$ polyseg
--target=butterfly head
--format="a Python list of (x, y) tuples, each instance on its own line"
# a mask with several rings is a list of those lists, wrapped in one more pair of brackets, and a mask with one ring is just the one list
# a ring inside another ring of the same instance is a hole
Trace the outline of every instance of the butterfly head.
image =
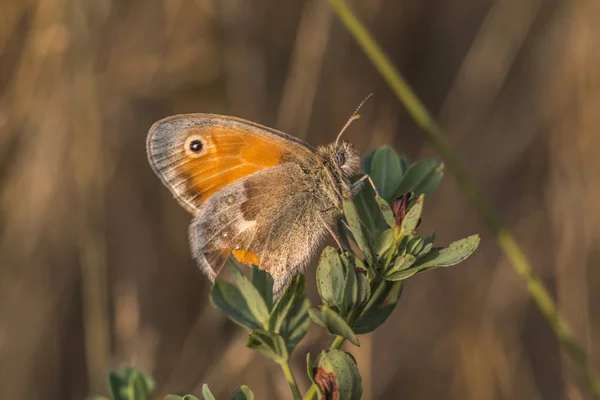
[(360, 154), (352, 143), (345, 141), (339, 141), (319, 149), (322, 157), (328, 169), (342, 181), (348, 181), (350, 177), (358, 174), (360, 170)]

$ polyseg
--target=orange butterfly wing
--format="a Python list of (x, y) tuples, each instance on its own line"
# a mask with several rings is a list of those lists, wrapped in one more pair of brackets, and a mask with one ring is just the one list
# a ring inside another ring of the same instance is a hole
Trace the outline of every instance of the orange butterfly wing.
[(193, 214), (197, 214), (202, 204), (212, 195), (231, 183), (259, 171), (288, 162), (305, 162), (315, 156), (314, 152), (308, 144), (296, 138), (263, 126), (237, 118), (207, 114), (188, 114), (169, 117), (157, 122), (151, 127), (147, 139), (147, 149), (149, 161), (153, 169), (183, 207)]

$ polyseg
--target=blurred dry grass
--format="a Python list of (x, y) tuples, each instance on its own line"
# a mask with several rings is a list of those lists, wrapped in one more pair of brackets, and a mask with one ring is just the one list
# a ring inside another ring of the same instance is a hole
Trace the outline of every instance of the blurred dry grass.
[[(152, 174), (146, 162), (144, 138), (152, 121), (180, 112), (214, 112), (239, 116), (279, 128), (318, 144), (330, 141), (360, 100), (370, 91), (377, 94), (348, 135), (364, 152), (388, 142), (413, 159), (433, 152), (362, 54), (321, 0), (296, 1), (188, 0), (140, 1), (4, 0), (0, 8), (0, 398), (78, 399), (103, 388), (105, 370), (127, 362), (152, 371), (161, 391), (192, 390), (205, 380), (220, 394), (247, 382), (259, 398), (287, 398), (279, 370), (243, 347), (244, 334), (207, 305), (208, 283), (190, 261), (185, 230), (189, 219)], [(527, 0), (493, 1), (379, 0), (352, 4), (414, 88), (451, 135), (452, 142), (516, 234), (556, 298), (577, 337), (599, 367), (600, 353), (592, 344), (600, 342), (600, 253), (595, 245), (600, 237), (599, 187), (600, 107), (600, 4), (593, 0), (551, 1)], [(479, 252), (460, 269), (425, 274), (409, 281), (396, 313), (357, 354), (368, 390), (365, 398), (547, 399), (588, 398), (583, 386), (515, 274), (500, 255), (483, 224), (450, 176), (429, 203), (422, 229), (437, 229), (441, 242), (480, 231), (485, 239)], [(301, 376), (305, 351), (316, 354), (329, 340), (316, 328), (299, 351), (296, 366)]]

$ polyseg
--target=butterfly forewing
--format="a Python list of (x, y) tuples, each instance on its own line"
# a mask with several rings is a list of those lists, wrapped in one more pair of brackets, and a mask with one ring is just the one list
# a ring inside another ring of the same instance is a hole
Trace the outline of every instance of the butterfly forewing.
[(147, 141), (147, 147), (150, 164), (159, 177), (183, 206), (193, 214), (197, 214), (202, 204), (214, 194), (226, 186), (254, 173), (288, 162), (308, 159), (313, 153), (308, 145), (298, 139), (256, 124), (238, 119), (207, 114), (189, 114), (166, 118), (154, 124), (149, 133)]

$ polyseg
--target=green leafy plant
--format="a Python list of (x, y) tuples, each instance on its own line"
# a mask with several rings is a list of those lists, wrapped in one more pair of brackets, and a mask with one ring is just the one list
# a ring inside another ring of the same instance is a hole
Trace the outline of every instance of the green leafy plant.
[(227, 263), (238, 286), (218, 280), (211, 292), (211, 302), (231, 319), (249, 331), (247, 346), (258, 351), (281, 365), (295, 399), (300, 399), (301, 395), (288, 363), (291, 354), (299, 340), (305, 335), (311, 320), (336, 337), (331, 348), (322, 352), (313, 364), (307, 356), (307, 372), (313, 384), (304, 398), (312, 398), (318, 389), (319, 396), (336, 394), (343, 399), (359, 399), (362, 393), (362, 385), (354, 359), (347, 353), (338, 350), (346, 339), (356, 346), (360, 345), (358, 335), (368, 333), (376, 329), (389, 317), (400, 297), (404, 280), (420, 272), (439, 267), (447, 267), (464, 261), (480, 243), (477, 235), (460, 240), (445, 247), (434, 246), (435, 235), (420, 236), (416, 231), (422, 215), (425, 197), (431, 194), (439, 184), (443, 175), (443, 166), (438, 159), (428, 159), (410, 165), (389, 147), (384, 147), (365, 158), (362, 170), (371, 177), (372, 185), (366, 185), (354, 202), (348, 199), (343, 202), (344, 215), (339, 231), (340, 243), (344, 243), (344, 248), (326, 247), (321, 254), (316, 273), (317, 288), (322, 304), (311, 307), (303, 294), (304, 280), (302, 275), (298, 275), (280, 299), (274, 303), (271, 294), (272, 281), (269, 274), (254, 267), (250, 279), (246, 278), (232, 262)]
[[(272, 277), (255, 266), (247, 278), (232, 261), (226, 262), (236, 284), (219, 279), (213, 287), (210, 296), (211, 303), (226, 314), (230, 319), (248, 331), (247, 347), (256, 350), (280, 365), (289, 384), (294, 400), (302, 397), (289, 365), (290, 357), (299, 341), (304, 337), (312, 321), (323, 328), (335, 338), (330, 348), (321, 352), (313, 363), (307, 354), (307, 374), (312, 383), (304, 398), (309, 400), (316, 394), (348, 399), (359, 399), (362, 393), (362, 386), (355, 360), (349, 353), (339, 350), (345, 339), (356, 346), (360, 345), (358, 335), (369, 333), (381, 326), (393, 311), (400, 298), (405, 280), (420, 272), (436, 268), (454, 265), (466, 259), (479, 245), (478, 235), (466, 237), (443, 248), (434, 244), (435, 234), (421, 236), (417, 231), (424, 207), (425, 198), (433, 193), (443, 177), (443, 165), (438, 159), (428, 159), (410, 165), (389, 147), (383, 147), (365, 158), (362, 170), (370, 176), (371, 185), (366, 184), (355, 201), (345, 200), (343, 204), (344, 214), (339, 231), (342, 248), (326, 247), (321, 254), (316, 273), (317, 290), (322, 304), (312, 307), (304, 294), (304, 276), (298, 275), (278, 300), (272, 300)], [(147, 397), (115, 397), (115, 393), (135, 393), (136, 384), (126, 377), (110, 380), (124, 383), (112, 392), (115, 399), (135, 399)], [(242, 386), (233, 398), (253, 398), (248, 388)], [(214, 398), (205, 385), (201, 396), (206, 399)], [(194, 399), (190, 396), (172, 396), (168, 399)]]
[[(109, 389), (111, 397), (109, 398), (102, 396), (90, 396), (88, 400), (148, 400), (155, 398), (154, 390), (155, 386), (151, 377), (144, 372), (129, 366), (127, 366), (115, 371), (110, 372), (109, 377)], [(232, 400), (254, 400), (254, 396), (252, 392), (246, 385), (242, 385), (232, 396)], [(201, 400), (197, 397), (192, 395), (177, 395), (171, 394), (166, 396), (163, 400)], [(203, 384), (201, 396), (202, 400), (215, 400), (215, 398), (206, 384)]]
[[(280, 365), (289, 385), (294, 399), (302, 398), (289, 364), (290, 356), (313, 322), (335, 337), (330, 348), (322, 351), (313, 362), (307, 353), (307, 374), (312, 384), (303, 398), (338, 396), (345, 399), (359, 399), (362, 394), (362, 385), (356, 362), (350, 353), (339, 350), (346, 339), (355, 346), (360, 346), (358, 335), (369, 333), (381, 326), (390, 315), (399, 301), (405, 280), (420, 272), (436, 268), (454, 265), (466, 259), (479, 245), (479, 237), (475, 235), (457, 241), (445, 247), (435, 246), (435, 233), (422, 236), (417, 233), (424, 207), (425, 198), (431, 195), (441, 181), (443, 174), (443, 164), (435, 158), (420, 161), (411, 165), (387, 145), (367, 156), (361, 169), (371, 178), (354, 201), (345, 200), (343, 204), (344, 215), (338, 229), (340, 248), (326, 247), (321, 254), (316, 273), (317, 287), (321, 303), (313, 308), (304, 294), (304, 275), (297, 275), (281, 297), (275, 301), (272, 296), (273, 281), (269, 273), (254, 266), (249, 277), (245, 276), (230, 259), (227, 264), (236, 284), (218, 279), (209, 294), (212, 305), (224, 312), (231, 320), (248, 331), (247, 347), (257, 351)], [(110, 374), (109, 381), (113, 400), (139, 400), (152, 398), (154, 386), (153, 380), (140, 371), (127, 367)], [(233, 399), (252, 399), (253, 395), (248, 387), (243, 386), (233, 394)], [(198, 398), (191, 395), (168, 395), (167, 400), (193, 400)], [(202, 390), (202, 399), (215, 399), (206, 384)]]
[[(348, 199), (343, 202), (344, 215), (340, 222), (338, 231), (340, 248), (328, 246), (322, 251), (316, 271), (316, 282), (321, 304), (312, 306), (304, 294), (304, 275), (297, 275), (280, 298), (275, 301), (272, 296), (273, 281), (269, 273), (254, 266), (249, 277), (245, 276), (230, 259), (226, 264), (233, 277), (235, 284), (219, 279), (209, 293), (212, 305), (222, 311), (234, 322), (248, 331), (247, 347), (257, 351), (280, 365), (295, 400), (303, 398), (289, 365), (290, 356), (313, 322), (335, 337), (329, 349), (323, 350), (313, 362), (308, 353), (306, 369), (311, 385), (303, 399), (321, 398), (359, 399), (362, 394), (362, 385), (356, 362), (350, 353), (338, 349), (347, 340), (355, 346), (360, 346), (359, 335), (369, 333), (381, 326), (391, 314), (399, 301), (405, 280), (419, 273), (460, 263), (473, 253), (479, 244), (479, 236), (475, 235), (462, 239), (443, 247), (435, 244), (435, 233), (422, 235), (417, 231), (424, 209), (425, 199), (432, 194), (441, 181), (443, 174), (443, 164), (436, 158), (422, 160), (411, 165), (388, 146), (379, 149), (365, 158), (362, 169), (370, 178), (354, 201)], [(115, 400), (134, 400), (150, 398), (153, 387), (152, 380), (130, 367), (110, 376), (111, 392)], [(252, 399), (250, 388), (243, 386), (233, 395), (233, 399)], [(214, 399), (206, 384), (202, 391), (202, 399)], [(191, 400), (196, 398), (189, 395), (181, 397), (170, 395), (167, 400)]]
[[(154, 380), (142, 371), (128, 366), (115, 371), (110, 372), (108, 381), (111, 399), (116, 400), (145, 400), (151, 398), (155, 387)], [(93, 396), (87, 400), (105, 400), (108, 398), (101, 396)]]
[(334, 12), (388, 85), (391, 90), (445, 162), (458, 183), (473, 202), (475, 208), (484, 219), (490, 229), (494, 232), (497, 244), (517, 273), (526, 283), (528, 292), (540, 311), (544, 316), (568, 356), (586, 379), (590, 393), (596, 399), (600, 399), (600, 379), (594, 370), (590, 358), (575, 338), (566, 320), (560, 312), (550, 292), (536, 273), (531, 263), (515, 237), (503, 226), (497, 213), (468, 169), (463, 166), (458, 155), (452, 148), (443, 129), (439, 126), (366, 28), (343, 0), (328, 0)]

